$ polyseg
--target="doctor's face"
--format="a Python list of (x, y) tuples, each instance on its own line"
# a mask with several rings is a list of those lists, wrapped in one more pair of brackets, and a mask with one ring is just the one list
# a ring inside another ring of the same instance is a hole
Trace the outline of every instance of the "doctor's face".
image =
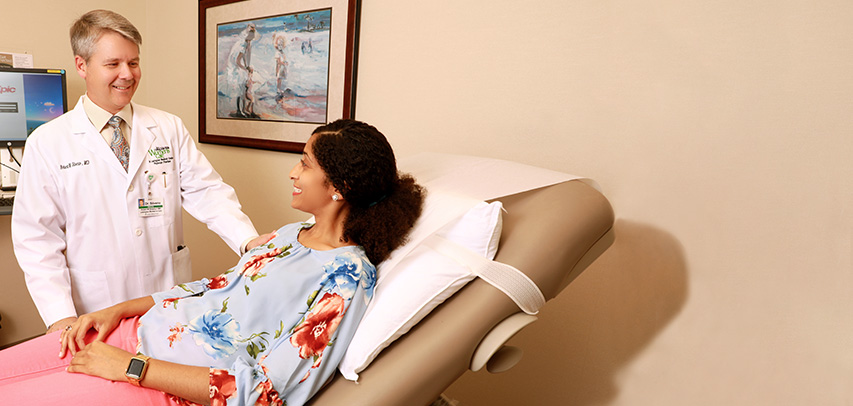
[(95, 45), (95, 51), (87, 61), (79, 56), (75, 56), (75, 62), (78, 73), (86, 81), (86, 89), (89, 99), (102, 108), (113, 114), (119, 111), (130, 102), (138, 86), (141, 75), (141, 71), (139, 63), (139, 48), (135, 43), (112, 31), (106, 31), (97, 41)]
[(333, 202), (332, 197), (336, 192), (333, 186), (328, 181), (325, 173), (317, 162), (313, 154), (312, 145), (312, 140), (308, 140), (310, 141), (306, 144), (302, 158), (290, 172), (290, 178), (293, 182), (293, 195), (291, 206), (296, 209), (316, 215), (320, 211), (325, 208), (331, 206)]

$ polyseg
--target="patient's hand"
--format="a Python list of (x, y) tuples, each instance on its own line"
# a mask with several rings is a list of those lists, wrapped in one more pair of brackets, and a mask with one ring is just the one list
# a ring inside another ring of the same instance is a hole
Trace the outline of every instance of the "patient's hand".
[(73, 373), (82, 373), (88, 375), (95, 376), (114, 381), (126, 381), (125, 371), (133, 356), (134, 355), (124, 350), (102, 342), (95, 341), (83, 348), (75, 354), (71, 361), (67, 371)]
[(76, 321), (77, 317), (69, 317), (57, 321), (52, 324), (51, 325), (46, 332), (46, 335), (56, 331), (60, 331), (64, 329), (69, 325)]
[(86, 346), (84, 339), (91, 328), (94, 329), (99, 333), (94, 341), (104, 341), (105, 337), (116, 328), (121, 319), (121, 315), (117, 310), (115, 306), (83, 315), (78, 318), (71, 324), (69, 329), (63, 331), (60, 338), (61, 345), (59, 357), (63, 358), (68, 350), (73, 357), (80, 350)]

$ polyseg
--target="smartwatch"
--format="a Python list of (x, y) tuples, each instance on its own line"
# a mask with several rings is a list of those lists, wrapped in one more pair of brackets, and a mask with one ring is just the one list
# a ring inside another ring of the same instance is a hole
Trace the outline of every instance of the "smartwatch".
[(127, 378), (128, 382), (136, 386), (141, 386), (140, 383), (143, 380), (147, 370), (150, 357), (144, 355), (139, 352), (136, 356), (132, 357), (128, 366), (125, 374)]

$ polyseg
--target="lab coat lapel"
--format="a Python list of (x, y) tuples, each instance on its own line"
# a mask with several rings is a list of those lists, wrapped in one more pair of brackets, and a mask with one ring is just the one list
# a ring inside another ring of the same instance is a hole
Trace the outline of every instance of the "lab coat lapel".
[(133, 124), (130, 149), (130, 161), (128, 171), (129, 174), (136, 174), (142, 165), (147, 158), (147, 152), (156, 139), (155, 130), (157, 126), (156, 122), (141, 108), (133, 102)]
[(73, 136), (77, 137), (80, 144), (90, 151), (93, 157), (104, 161), (110, 169), (125, 174), (124, 169), (116, 157), (99, 132), (89, 120), (83, 108), (81, 96), (81, 99), (72, 111), (72, 118), (71, 123)]

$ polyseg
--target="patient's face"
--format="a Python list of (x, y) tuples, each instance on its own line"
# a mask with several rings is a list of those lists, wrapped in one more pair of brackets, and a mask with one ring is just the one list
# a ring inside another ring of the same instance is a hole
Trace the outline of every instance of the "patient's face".
[(290, 173), (290, 177), (293, 182), (293, 198), (291, 204), (293, 208), (313, 214), (333, 204), (332, 196), (335, 192), (333, 187), (327, 181), (326, 175), (315, 159), (313, 153), (313, 141), (309, 139), (301, 159), (292, 170)]

